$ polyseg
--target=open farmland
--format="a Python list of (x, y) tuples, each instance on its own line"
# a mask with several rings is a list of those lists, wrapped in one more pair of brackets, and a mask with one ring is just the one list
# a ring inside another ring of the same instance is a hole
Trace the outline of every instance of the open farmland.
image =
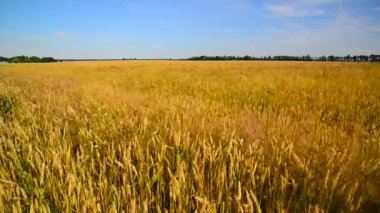
[(72, 62), (45, 64), (0, 64), (0, 206), (5, 212), (27, 210), (76, 212), (81, 211), (125, 212), (158, 211), (181, 212), (185, 211), (214, 212), (236, 211), (259, 212), (283, 211), (294, 212), (379, 211), (380, 204), (380, 64), (370, 63), (308, 62), (202, 62), (177, 61), (114, 61), (110, 62)]

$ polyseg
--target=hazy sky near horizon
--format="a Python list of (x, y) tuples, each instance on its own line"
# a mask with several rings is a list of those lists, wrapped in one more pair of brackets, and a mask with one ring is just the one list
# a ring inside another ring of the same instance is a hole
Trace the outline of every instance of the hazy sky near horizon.
[(255, 56), (278, 55), (311, 55), (380, 54), (380, 0), (269, 0), (265, 1), (251, 0), (10, 0), (0, 0), (0, 56), (30, 55), (43, 56), (51, 56), (59, 58), (183, 58), (198, 55), (250, 55)]

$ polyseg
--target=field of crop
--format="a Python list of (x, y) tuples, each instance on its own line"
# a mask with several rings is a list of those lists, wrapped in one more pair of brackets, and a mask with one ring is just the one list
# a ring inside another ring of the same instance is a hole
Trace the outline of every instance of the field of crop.
[(375, 212), (380, 210), (380, 64), (361, 63), (287, 62), (204, 62), (173, 61), (114, 61), (110, 62), (68, 62), (45, 64), (16, 64), (0, 65), (0, 211), (75, 212), (79, 211), (126, 212), (161, 211), (178, 212), (188, 211), (209, 212), (243, 211), (250, 212), (294, 212), (343, 211)]

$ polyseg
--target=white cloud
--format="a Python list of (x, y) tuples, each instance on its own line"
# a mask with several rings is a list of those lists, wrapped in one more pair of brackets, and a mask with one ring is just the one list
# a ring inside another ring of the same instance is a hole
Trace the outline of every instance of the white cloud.
[(313, 10), (305, 8), (300, 8), (295, 6), (289, 5), (271, 5), (266, 7), (266, 10), (273, 15), (283, 17), (293, 17), (312, 16), (317, 16), (324, 15), (325, 13), (325, 11), (320, 9), (318, 10)]
[(333, 3), (340, 2), (340, 0), (304, 0), (304, 2), (309, 3), (319, 4), (328, 3)]
[(369, 17), (358, 17), (353, 14), (350, 14), (346, 12), (342, 12), (335, 14), (334, 19), (317, 28), (314, 26), (310, 26), (298, 27), (297, 30), (289, 29), (281, 29), (268, 34), (272, 35), (265, 38), (265, 42), (256, 42), (256, 46), (258, 50), (262, 49), (268, 52), (259, 52), (258, 55), (273, 54), (294, 54), (298, 55), (307, 54), (315, 55), (330, 54), (338, 55), (351, 54), (370, 54), (378, 52), (380, 49), (380, 43), (376, 42), (377, 38), (373, 36), (373, 33), (380, 33), (380, 25), (373, 22), (373, 20)]
[(341, 2), (344, 0), (294, 0), (292, 1), (288, 0), (286, 1), (277, 1), (273, 2), (265, 7), (265, 11), (272, 15), (280, 17), (300, 17), (315, 16), (319, 16), (327, 14), (328, 9), (327, 5)]
[(373, 32), (380, 32), (380, 25), (376, 25), (378, 26), (370, 26), (366, 28), (368, 31)]
[(59, 38), (70, 38), (74, 36), (72, 34), (68, 32), (60, 31), (61, 32), (56, 32), (55, 35), (56, 36)]

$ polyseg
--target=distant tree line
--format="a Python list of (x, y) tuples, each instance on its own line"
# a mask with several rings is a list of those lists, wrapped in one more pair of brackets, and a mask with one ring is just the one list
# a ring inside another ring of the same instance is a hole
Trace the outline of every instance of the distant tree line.
[(17, 56), (9, 58), (0, 56), (0, 62), (17, 63), (44, 63), (53, 62), (57, 62), (57, 60), (52, 57), (40, 57), (42, 58), (35, 56), (26, 56), (22, 55), (24, 56)]
[(376, 55), (372, 54), (373, 55), (359, 55), (349, 56), (351, 55), (343, 56), (336, 56), (332, 55), (328, 56), (312, 57), (310, 55), (302, 56), (288, 56), (284, 55), (278, 56), (266, 56), (262, 57), (244, 56), (197, 56), (189, 58), (188, 60), (214, 60), (218, 61), (223, 60), (257, 60), (280, 61), (339, 61), (362, 62), (380, 62), (380, 55)]

